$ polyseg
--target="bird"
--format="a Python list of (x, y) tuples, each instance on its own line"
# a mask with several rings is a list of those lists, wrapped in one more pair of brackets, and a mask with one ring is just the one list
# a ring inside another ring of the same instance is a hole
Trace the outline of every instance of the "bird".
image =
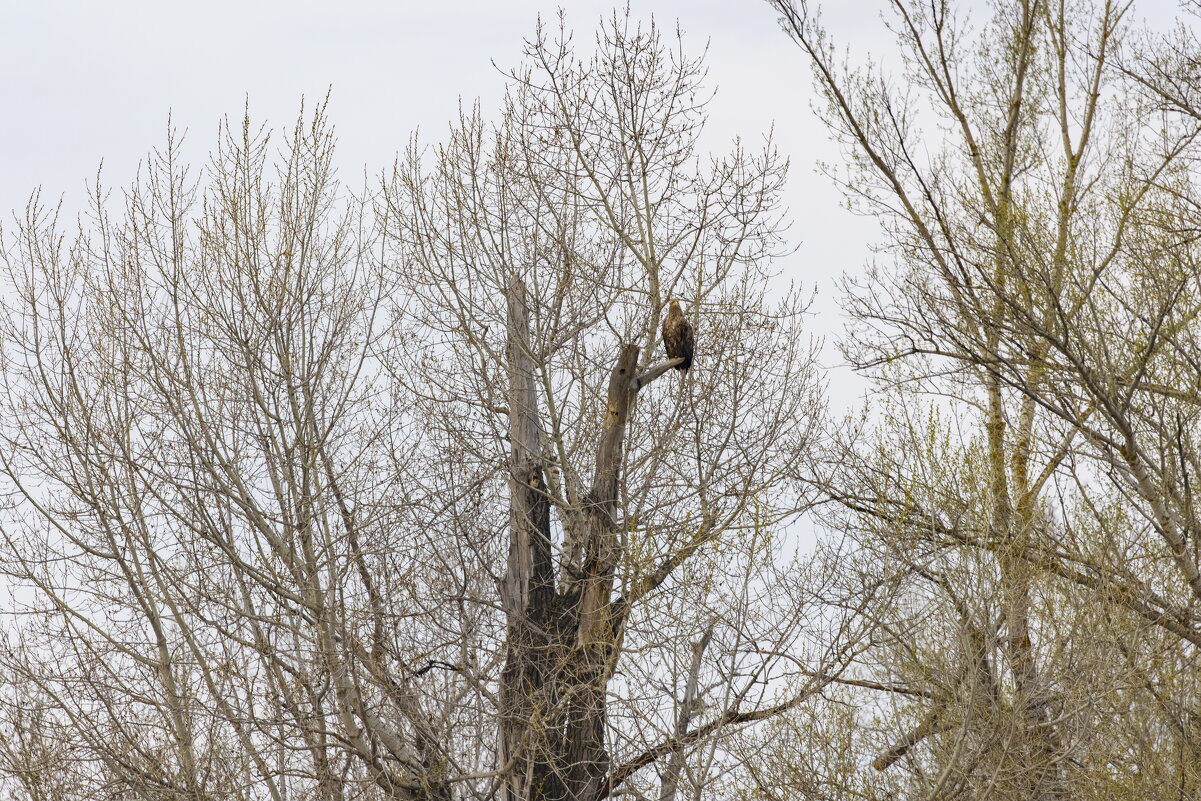
[(672, 299), (668, 312), (665, 316), (662, 325), (662, 336), (668, 358), (683, 358), (683, 362), (676, 366), (676, 370), (687, 371), (692, 363), (694, 348), (694, 332), (692, 326), (682, 312), (678, 300)]

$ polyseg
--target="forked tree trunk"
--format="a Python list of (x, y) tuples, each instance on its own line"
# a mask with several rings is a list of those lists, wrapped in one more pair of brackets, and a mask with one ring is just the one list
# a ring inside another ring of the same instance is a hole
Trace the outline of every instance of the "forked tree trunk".
[(579, 585), (577, 628), (574, 644), (573, 672), (564, 676), (573, 686), (563, 688), (570, 694), (563, 760), (570, 800), (577, 801), (597, 798), (609, 772), (609, 756), (604, 740), (606, 717), (605, 692), (614, 668), (620, 622), (613, 613), (612, 593), (618, 557), (617, 520), (617, 500), (627, 423), (639, 388), (637, 369), (640, 348), (636, 345), (626, 345), (610, 375), (605, 414), (592, 487), (586, 496), (583, 577)]
[(547, 692), (548, 675), (555, 660), (551, 635), (556, 594), (550, 535), (550, 505), (543, 476), (540, 423), (533, 356), (531, 352), (527, 298), (524, 284), (514, 277), (508, 291), (507, 347), (510, 455), (510, 540), (506, 574), (500, 591), (507, 620), (506, 663), (501, 676), (500, 764), (505, 773), (505, 797), (511, 801), (534, 799), (561, 799), (564, 795), (551, 751), (553, 740), (545, 735), (555, 728), (557, 699)]
[(605, 742), (607, 684), (613, 675), (623, 614), (615, 610), (613, 588), (619, 556), (617, 506), (627, 425), (639, 390), (680, 362), (666, 359), (638, 376), (639, 346), (625, 344), (611, 373), (592, 486), (586, 496), (581, 535), (584, 558), (579, 573), (557, 583), (550, 536), (550, 504), (543, 478), (541, 439), (535, 378), (536, 362), (531, 352), (527, 300), (524, 284), (514, 278), (508, 292), (509, 431), (511, 446), (510, 505), (510, 548), (501, 599), (507, 616), (506, 664), (501, 679), (500, 763), (505, 775), (505, 798), (509, 801), (593, 801), (607, 795), (610, 761)]

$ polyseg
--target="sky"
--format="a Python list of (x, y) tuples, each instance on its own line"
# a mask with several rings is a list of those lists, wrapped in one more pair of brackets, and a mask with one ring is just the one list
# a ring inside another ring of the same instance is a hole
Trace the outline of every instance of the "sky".
[[(542, 0), (415, 2), (411, 0), (210, 0), (184, 3), (177, 0), (0, 0), (0, 217), (8, 221), (38, 186), (44, 200), (64, 199), (66, 208), (77, 208), (102, 159), (106, 184), (120, 186), (132, 180), (140, 158), (163, 141), (168, 117), (186, 131), (194, 162), (202, 165), (223, 115), (239, 116), (247, 100), (253, 116), (278, 128), (292, 122), (303, 97), (313, 101), (332, 91), (331, 112), (339, 137), (338, 162), (344, 174), (378, 173), (418, 129), (426, 141), (441, 138), (460, 103), (480, 99), (485, 112), (496, 107), (505, 83), (500, 69), (519, 63), (523, 39), (531, 35), (538, 15), (553, 16), (560, 4)], [(840, 274), (858, 271), (870, 257), (875, 223), (847, 212), (835, 187), (815, 169), (819, 161), (838, 161), (841, 154), (811, 110), (812, 93), (808, 67), (764, 0), (629, 0), (632, 16), (678, 25), (692, 54), (708, 47), (709, 84), (716, 92), (703, 145), (723, 151), (736, 134), (756, 143), (770, 129), (792, 165), (786, 201), (793, 223), (788, 236), (796, 251), (780, 264), (785, 278), (817, 291), (813, 332), (833, 339), (842, 327), (836, 282)], [(879, 19), (882, 0), (825, 2), (824, 19), (839, 40), (860, 55), (889, 50)], [(614, 0), (561, 2), (578, 35), (590, 35), (600, 17), (612, 11)], [(1172, 15), (1173, 0), (1143, 0), (1137, 11), (1156, 20)], [(836, 400), (849, 400), (863, 389), (851, 378), (836, 378), (830, 387)], [(826, 349), (827, 366), (837, 368), (835, 351)]]

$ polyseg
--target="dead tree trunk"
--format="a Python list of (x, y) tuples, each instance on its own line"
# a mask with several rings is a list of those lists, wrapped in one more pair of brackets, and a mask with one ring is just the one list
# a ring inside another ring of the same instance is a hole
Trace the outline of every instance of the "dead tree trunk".
[(510, 540), (506, 574), (500, 591), (507, 620), (507, 654), (501, 680), (500, 762), (506, 776), (505, 797), (511, 801), (563, 798), (563, 792), (545, 733), (554, 730), (557, 704), (554, 692), (547, 694), (548, 672), (554, 661), (552, 634), (556, 592), (550, 533), (550, 504), (543, 475), (540, 424), (535, 377), (535, 363), (531, 350), (526, 290), (524, 284), (515, 277), (509, 285), (507, 349), (509, 386), (510, 488)]
[(617, 505), (627, 426), (639, 390), (682, 360), (664, 360), (638, 375), (639, 346), (625, 344), (610, 375), (605, 415), (597, 451), (593, 483), (586, 496), (582, 527), (583, 561), (578, 573), (557, 582), (552, 551), (550, 522), (551, 506), (543, 479), (542, 446), (535, 378), (536, 362), (531, 350), (525, 285), (514, 278), (508, 292), (509, 431), (511, 446), (510, 495), (510, 543), (506, 575), (500, 592), (507, 619), (506, 663), (501, 680), (500, 765), (505, 774), (505, 797), (510, 801), (591, 801), (605, 796), (610, 762), (605, 742), (607, 686), (617, 659), (622, 618), (612, 599), (619, 554)]
[(625, 344), (610, 375), (604, 420), (597, 450), (593, 482), (585, 500), (584, 532), (584, 558), (579, 578), (562, 592), (565, 613), (562, 620), (572, 622), (559, 628), (563, 640), (564, 668), (556, 674), (559, 695), (566, 700), (566, 725), (558, 759), (564, 779), (565, 798), (574, 801), (598, 801), (608, 795), (610, 760), (605, 741), (607, 715), (606, 692), (618, 658), (626, 608), (613, 599), (614, 581), (621, 554), (618, 533), (618, 503), (628, 421), (632, 417), (638, 392), (683, 360), (678, 358), (663, 360), (638, 374), (640, 347)]
[(602, 434), (597, 453), (593, 484), (586, 497), (583, 574), (579, 584), (577, 627), (574, 645), (573, 671), (563, 677), (571, 682), (567, 724), (563, 755), (569, 798), (580, 801), (596, 798), (609, 769), (609, 757), (604, 740), (606, 717), (605, 692), (616, 658), (618, 623), (612, 613), (612, 593), (618, 557), (617, 520), (616, 513), (620, 473), (627, 424), (639, 388), (636, 371), (640, 350), (637, 345), (626, 345), (610, 375)]

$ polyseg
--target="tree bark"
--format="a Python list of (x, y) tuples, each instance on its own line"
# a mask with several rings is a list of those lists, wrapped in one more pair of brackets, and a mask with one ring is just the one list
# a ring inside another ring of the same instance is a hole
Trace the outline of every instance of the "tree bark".
[(562, 760), (569, 798), (580, 801), (598, 798), (611, 764), (604, 738), (606, 719), (605, 691), (616, 659), (618, 629), (613, 614), (612, 593), (618, 556), (616, 507), (627, 423), (639, 389), (637, 370), (640, 347), (631, 344), (624, 347), (610, 376), (603, 428), (597, 452), (593, 484), (585, 499), (583, 578), (579, 585), (578, 618), (571, 672), (564, 677), (572, 684), (564, 689), (571, 695)]
[(553, 660), (551, 634), (556, 592), (550, 539), (550, 504), (543, 475), (541, 448), (542, 444), (535, 376), (535, 363), (531, 352), (526, 288), (519, 278), (512, 277), (507, 295), (508, 319), (507, 343), (510, 458), (510, 540), (506, 574), (500, 591), (507, 620), (507, 654), (501, 680), (500, 764), (505, 772), (505, 798), (515, 801), (563, 798), (559, 778), (543, 732), (553, 730), (556, 712), (555, 693), (546, 693), (549, 667)]
[(615, 666), (622, 620), (615, 608), (613, 590), (619, 555), (617, 508), (627, 426), (638, 392), (681, 360), (663, 360), (638, 374), (639, 345), (624, 345), (611, 372), (591, 488), (584, 498), (581, 536), (583, 560), (578, 574), (557, 583), (552, 552), (550, 519), (551, 507), (543, 477), (542, 445), (535, 377), (536, 361), (531, 352), (527, 299), (524, 285), (514, 277), (508, 290), (508, 328), (509, 432), (511, 447), (510, 496), (510, 542), (506, 575), (500, 591), (507, 618), (507, 655), (501, 683), (501, 766), (505, 774), (505, 797), (511, 801), (581, 801), (600, 798), (606, 792), (610, 761), (606, 745), (606, 690)]

